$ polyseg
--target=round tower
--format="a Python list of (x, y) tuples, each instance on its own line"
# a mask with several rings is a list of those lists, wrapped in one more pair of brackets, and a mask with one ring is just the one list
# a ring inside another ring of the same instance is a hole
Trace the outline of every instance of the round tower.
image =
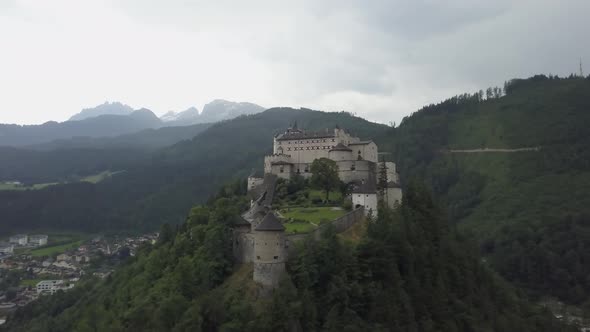
[(285, 243), (285, 229), (280, 221), (273, 212), (269, 212), (262, 220), (259, 225), (255, 228), (254, 240), (254, 268), (253, 277), (254, 281), (266, 287), (274, 288), (278, 287), (279, 281), (281, 276), (285, 271), (285, 263), (287, 259), (287, 253)]

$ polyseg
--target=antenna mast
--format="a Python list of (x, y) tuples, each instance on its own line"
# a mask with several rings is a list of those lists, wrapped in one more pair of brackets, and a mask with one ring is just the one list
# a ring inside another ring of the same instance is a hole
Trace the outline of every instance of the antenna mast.
[(584, 77), (582, 62), (581, 56), (580, 58), (579, 69), (579, 73), (580, 77)]

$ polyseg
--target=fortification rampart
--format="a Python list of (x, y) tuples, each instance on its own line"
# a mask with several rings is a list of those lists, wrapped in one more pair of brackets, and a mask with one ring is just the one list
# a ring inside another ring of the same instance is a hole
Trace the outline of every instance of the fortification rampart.
[(364, 207), (360, 207), (328, 223), (322, 225), (313, 231), (309, 233), (301, 234), (291, 234), (286, 236), (287, 240), (287, 247), (290, 254), (294, 252), (295, 248), (292, 244), (303, 240), (310, 237), (317, 241), (321, 239), (322, 232), (324, 232), (328, 227), (333, 226), (336, 233), (341, 233), (347, 230), (354, 225), (359, 222), (365, 220)]

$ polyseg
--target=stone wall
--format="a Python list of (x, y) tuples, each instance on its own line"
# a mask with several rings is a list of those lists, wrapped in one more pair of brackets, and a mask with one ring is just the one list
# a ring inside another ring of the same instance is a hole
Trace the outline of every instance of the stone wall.
[(374, 180), (376, 172), (376, 164), (367, 160), (349, 160), (345, 161), (338, 161), (337, 164), (339, 170), (338, 173), (339, 177), (343, 182), (348, 183), (354, 181), (358, 181), (362, 180), (369, 181)]
[(248, 263), (253, 261), (254, 251), (254, 235), (251, 233), (246, 233), (234, 231), (233, 244), (233, 254), (236, 262), (243, 263)]
[(292, 234), (286, 236), (286, 247), (289, 253), (293, 253), (295, 249), (294, 243), (301, 241), (305, 239), (310, 236), (315, 240), (321, 239), (321, 235), (323, 231), (327, 228), (329, 224), (333, 225), (336, 233), (341, 233), (347, 230), (355, 224), (364, 220), (365, 218), (364, 208), (360, 207), (336, 219), (329, 223), (324, 224), (312, 232), (303, 234)]
[(283, 262), (281, 263), (255, 263), (254, 266), (253, 278), (255, 282), (261, 284), (263, 287), (274, 288), (278, 287), (280, 279), (283, 273), (285, 273), (285, 263)]

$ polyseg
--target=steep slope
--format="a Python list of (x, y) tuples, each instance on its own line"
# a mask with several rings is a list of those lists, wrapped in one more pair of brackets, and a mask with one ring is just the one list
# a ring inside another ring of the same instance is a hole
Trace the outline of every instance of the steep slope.
[[(527, 80), (515, 80), (507, 83), (507, 96), (482, 101), (478, 96), (464, 95), (427, 107), (405, 119), (398, 128), (390, 130), (385, 141), (390, 143), (388, 148), (393, 152), (403, 179), (415, 177), (427, 179), (440, 199), (444, 201), (453, 219), (457, 221), (459, 228), (473, 235), (479, 242), (490, 263), (512, 281), (526, 287), (537, 295), (555, 295), (568, 302), (581, 303), (590, 298), (590, 267), (587, 263), (590, 259), (590, 178), (590, 132), (586, 126), (590, 121), (590, 80), (578, 78), (560, 79), (537, 76)], [(489, 148), (512, 149), (530, 148), (511, 152), (500, 150), (495, 152)], [(462, 149), (480, 149), (469, 153), (454, 151)]]
[(88, 108), (84, 109), (80, 112), (70, 117), (69, 121), (77, 121), (102, 115), (127, 115), (132, 114), (133, 110), (130, 106), (123, 104), (119, 102), (114, 102), (110, 103), (106, 101), (105, 103), (97, 106), (93, 108)]
[(54, 122), (50, 122), (40, 125), (24, 125), (26, 126), (0, 124), (0, 146), (21, 146), (44, 143), (59, 139), (64, 139), (77, 136), (92, 137), (115, 136), (139, 131), (148, 128), (156, 128), (160, 127), (162, 123), (155, 114), (146, 109), (141, 109), (133, 112), (128, 115), (103, 115), (78, 121)]
[(452, 232), (443, 215), (424, 189), (419, 187), (409, 187), (399, 214), (384, 213), (377, 222), (373, 222), (357, 247), (341, 243), (334, 234), (327, 234), (319, 243), (310, 239), (290, 258), (289, 271), (280, 288), (269, 298), (257, 296), (257, 286), (251, 282), (251, 268), (242, 265), (232, 276), (230, 224), (234, 216), (248, 206), (243, 182), (221, 190), (221, 194), (206, 207), (194, 207), (186, 221), (176, 232), (163, 226), (157, 246), (143, 248), (131, 262), (103, 281), (88, 279), (71, 291), (44, 298), (17, 311), (3, 329), (13, 331), (318, 331), (576, 331), (557, 322), (550, 313), (530, 306), (481, 264), (476, 255), (470, 254), (469, 246)]
[(93, 231), (108, 229), (152, 229), (165, 222), (177, 224), (183, 220), (183, 212), (196, 202), (202, 202), (222, 183), (227, 181), (228, 177), (245, 176), (254, 168), (261, 168), (264, 155), (271, 152), (273, 135), (284, 130), (295, 121), (312, 130), (339, 125), (345, 128), (353, 128), (356, 135), (365, 138), (371, 138), (388, 128), (345, 113), (331, 113), (284, 108), (268, 110), (255, 115), (245, 116), (215, 124), (194, 138), (153, 153), (150, 157), (126, 167), (126, 171), (96, 185), (84, 184), (55, 186), (42, 190), (20, 192), (0, 190), (0, 233), (41, 228), (75, 229)]

